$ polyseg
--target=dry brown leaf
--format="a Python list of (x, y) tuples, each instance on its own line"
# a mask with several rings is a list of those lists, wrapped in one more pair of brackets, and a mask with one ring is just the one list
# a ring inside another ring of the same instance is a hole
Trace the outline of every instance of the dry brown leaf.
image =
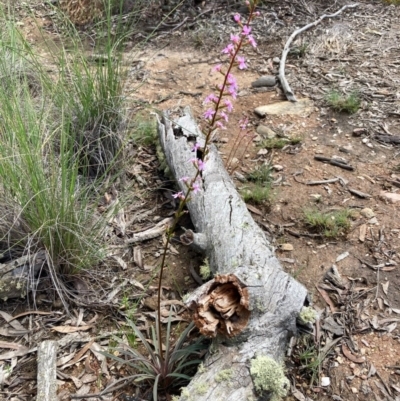
[(317, 286), (317, 290), (318, 290), (322, 297), (329, 306), (331, 310), (332, 313), (334, 313), (336, 312), (336, 308), (333, 303), (328, 294), (325, 290), (322, 289)]
[(21, 344), (11, 342), (1, 341), (0, 342), (0, 348), (10, 349), (14, 349), (17, 350), (24, 346), (21, 345)]
[(143, 269), (143, 262), (142, 251), (140, 247), (139, 246), (135, 246), (133, 250), (133, 258), (134, 262), (139, 268)]
[(384, 282), (386, 283), (381, 283), (382, 288), (386, 296), (388, 293), (388, 291), (389, 281)]
[[(11, 344), (16, 344), (12, 347), (16, 350), (0, 354), (0, 360), (5, 360), (14, 358), (19, 356), (23, 356), (34, 350), (35, 349), (30, 350), (26, 347), (22, 345), (14, 343), (8, 343)], [(18, 348), (15, 348), (16, 345)], [(4, 348), (6, 347), (1, 347)]]
[(251, 205), (247, 204), (246, 205), (247, 209), (251, 212), (260, 216), (264, 216), (264, 214), (257, 208)]
[(382, 268), (381, 267), (381, 271), (388, 272), (392, 271), (396, 269), (396, 266), (386, 266)]
[(80, 327), (72, 326), (55, 326), (51, 328), (54, 331), (61, 333), (71, 333), (81, 331), (85, 331), (90, 329), (94, 326), (90, 325), (86, 325), (82, 326), (78, 326)]
[(351, 361), (359, 364), (365, 362), (365, 357), (358, 357), (352, 354), (346, 344), (342, 344), (342, 351), (345, 357)]
[(366, 224), (362, 224), (360, 227), (360, 231), (359, 238), (360, 242), (364, 242), (365, 240), (367, 228), (367, 225)]
[(14, 329), (19, 330), (26, 330), (24, 326), (22, 326), (19, 322), (15, 320), (16, 321), (12, 320), (15, 318), (13, 316), (3, 311), (0, 311), (0, 314), (6, 322), (10, 324)]

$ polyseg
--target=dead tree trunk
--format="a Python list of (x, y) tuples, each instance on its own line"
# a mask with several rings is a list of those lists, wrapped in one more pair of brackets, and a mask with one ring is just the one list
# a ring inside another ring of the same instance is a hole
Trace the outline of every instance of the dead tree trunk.
[[(193, 311), (194, 321), (201, 332), (217, 339), (204, 364), (205, 368), (198, 372), (186, 390), (182, 392), (180, 400), (213, 401), (220, 400), (241, 401), (255, 398), (266, 399), (272, 395), (271, 387), (266, 386), (263, 394), (256, 390), (257, 384), (250, 372), (253, 358), (266, 355), (281, 364), (290, 337), (296, 333), (296, 318), (304, 304), (307, 290), (283, 270), (263, 232), (252, 218), (224, 167), (216, 147), (212, 145), (206, 160), (206, 167), (202, 175), (202, 191), (192, 195), (188, 207), (196, 232), (187, 231), (181, 238), (184, 243), (191, 244), (208, 258), (214, 279), (200, 287), (191, 295), (187, 303)], [(182, 115), (177, 118), (164, 114), (158, 125), (160, 141), (170, 169), (182, 191), (186, 189), (185, 184), (178, 179), (185, 176), (194, 177), (195, 170), (189, 159), (194, 156), (191, 150), (195, 142), (204, 144), (204, 137), (192, 116), (189, 108), (185, 108)]]

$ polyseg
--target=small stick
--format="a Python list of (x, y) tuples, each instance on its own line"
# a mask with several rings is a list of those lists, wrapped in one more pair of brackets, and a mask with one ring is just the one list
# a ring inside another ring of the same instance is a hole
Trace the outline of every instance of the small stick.
[(286, 59), (290, 49), (291, 44), (297, 35), (319, 24), (323, 19), (335, 17), (348, 8), (354, 8), (358, 6), (358, 2), (354, 4), (344, 6), (339, 10), (336, 13), (327, 15), (325, 14), (323, 15), (317, 20), (312, 23), (308, 24), (301, 28), (293, 32), (287, 41), (284, 47), (281, 57), (279, 69), (279, 79), (283, 90), (287, 99), (293, 102), (298, 102), (288, 83), (285, 76), (285, 67)]
[(308, 181), (304, 184), (309, 185), (320, 185), (332, 183), (339, 181), (339, 178), (334, 178), (330, 179), (317, 181)]
[(351, 188), (347, 188), (350, 193), (358, 197), (366, 199), (364, 198), (371, 198), (371, 195)]

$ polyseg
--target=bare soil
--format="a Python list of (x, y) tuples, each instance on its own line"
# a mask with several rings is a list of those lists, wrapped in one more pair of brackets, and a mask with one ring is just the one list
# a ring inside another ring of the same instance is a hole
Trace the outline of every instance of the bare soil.
[[(261, 75), (276, 75), (278, 66), (272, 60), (280, 56), (285, 42), (294, 29), (317, 19), (320, 15), (338, 10), (347, 1), (339, 1), (327, 7), (326, 2), (265, 2), (261, 8), (261, 16), (252, 29), (259, 45), (256, 54), (249, 48), (245, 49), (249, 69), (235, 73), (241, 89), (226, 131), (220, 131), (216, 140), (223, 158), (227, 161), (233, 150), (236, 161), (228, 166), (239, 190), (246, 185), (236, 179), (264, 163), (275, 165), (273, 193), (270, 202), (251, 206), (254, 217), (266, 231), (284, 268), (308, 288), (312, 303), (322, 316), (315, 333), (315, 346), (318, 351), (338, 336), (321, 327), (328, 316), (334, 317), (343, 327), (342, 341), (333, 346), (318, 370), (317, 381), (312, 384), (299, 356), (304, 349), (294, 346), (292, 360), (288, 362), (288, 372), (293, 384), (292, 400), (397, 400), (400, 396), (400, 339), (397, 325), (400, 312), (400, 287), (399, 256), (400, 236), (399, 203), (391, 203), (380, 196), (382, 191), (397, 193), (400, 176), (399, 146), (376, 140), (377, 135), (400, 136), (400, 8), (377, 1), (364, 0), (354, 9), (328, 20), (301, 35), (293, 46), (296, 51), (289, 56), (286, 68), (288, 80), (298, 98), (307, 98), (313, 101), (312, 111), (303, 115), (269, 115), (262, 119), (253, 114), (256, 107), (286, 100), (279, 86), (256, 91), (250, 84)], [(165, 110), (190, 105), (201, 124), (203, 101), (220, 77), (210, 69), (223, 60), (221, 49), (235, 30), (231, 17), (240, 6), (223, 9), (223, 2), (204, 2), (194, 8), (197, 13), (208, 12), (192, 26), (160, 33), (141, 51), (127, 51), (125, 58), (130, 70), (125, 93), (132, 106), (131, 113)], [(126, 220), (131, 222), (126, 235), (146, 230), (173, 212), (175, 205), (170, 195), (174, 187), (157, 169), (158, 163), (154, 148), (134, 148), (137, 163), (127, 169), (135, 190), (131, 206), (126, 209)], [(124, 293), (132, 300), (140, 299), (136, 316), (145, 320), (154, 312), (156, 266), (160, 263), (162, 237), (140, 243), (121, 256), (128, 266), (124, 271), (118, 263), (104, 280), (113, 279), (116, 286), (124, 280), (130, 281), (113, 299), (114, 306), (120, 304)], [(197, 285), (190, 272), (190, 267), (198, 269), (202, 259), (175, 241), (172, 245), (168, 258), (164, 298), (178, 300)], [(314, 237), (304, 221), (304, 210), (311, 209), (329, 211), (349, 208), (354, 212), (350, 230), (339, 238)], [(9, 379), (7, 391), (0, 394), (0, 399), (27, 399), (34, 393), (34, 377), (26, 374), (34, 368), (19, 360), (14, 379)], [(261, 154), (256, 129), (261, 123), (276, 133), (291, 138), (301, 138), (301, 144)], [(361, 108), (353, 115), (333, 111), (326, 102), (326, 94), (334, 90), (348, 93), (355, 92), (361, 97)], [(61, 394), (64, 401), (79, 389), (71, 376), (82, 377), (83, 373), (100, 374), (97, 360), (92, 355), (62, 378)], [(40, 47), (43, 39), (30, 15), (21, 6), (19, 13), (25, 35)], [(247, 147), (244, 142), (234, 146), (239, 133), (238, 123), (245, 115), (249, 118), (255, 137)], [(100, 313), (101, 329), (88, 331), (90, 339), (116, 327), (109, 321), (122, 316)], [(351, 171), (313, 159), (317, 156), (342, 157), (355, 169)], [(43, 26), (48, 26), (47, 35), (54, 39), (58, 38), (46, 9), (39, 5), (34, 10), (42, 15)], [(342, 289), (327, 281), (325, 276), (334, 264), (341, 278)], [(310, 186), (306, 182), (340, 177), (342, 181)], [(16, 304), (8, 303), (1, 308), (15, 316)], [(318, 288), (321, 282), (332, 303), (334, 311)], [(132, 297), (131, 292), (141, 293), (137, 281), (145, 287), (144, 296)], [(98, 382), (89, 382), (88, 392), (98, 392)], [(367, 194), (366, 199), (350, 193), (348, 187)], [(330, 378), (330, 386), (320, 386), (322, 376)], [(50, 335), (47, 327), (41, 330), (39, 340)], [(86, 322), (95, 316), (93, 312), (83, 311)], [(370, 208), (375, 216), (365, 218), (364, 208)], [(27, 396), (12, 398), (13, 388)], [(343, 350), (343, 342), (351, 349), (350, 358)], [(293, 250), (285, 251), (281, 244), (292, 244)], [(122, 392), (109, 399), (124, 400)], [(180, 224), (188, 229), (191, 223), (188, 219)], [(137, 39), (133, 37), (126, 46), (131, 48)], [(141, 254), (142, 262), (134, 258), (134, 252)], [(347, 257), (337, 262), (338, 256), (346, 253)], [(39, 316), (35, 322), (40, 325), (43, 318)], [(28, 318), (20, 318), (21, 323), (26, 324)], [(366, 238), (359, 239), (364, 229)], [(49, 310), (60, 311), (53, 305)], [(19, 311), (25, 307), (20, 302)]]

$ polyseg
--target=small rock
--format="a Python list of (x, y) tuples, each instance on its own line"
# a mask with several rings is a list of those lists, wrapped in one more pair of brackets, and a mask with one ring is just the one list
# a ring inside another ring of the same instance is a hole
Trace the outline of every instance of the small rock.
[(345, 252), (341, 254), (336, 258), (336, 262), (338, 262), (348, 257), (349, 256), (349, 252), (345, 251), (347, 252)]
[(263, 156), (268, 154), (268, 150), (266, 149), (260, 149), (257, 153), (258, 156)]
[(265, 138), (271, 139), (276, 137), (276, 133), (268, 127), (264, 125), (260, 124), (257, 128), (256, 131), (259, 135)]
[(237, 165), (239, 163), (239, 159), (235, 157), (233, 159), (232, 157), (231, 164), (232, 165)]
[(362, 135), (362, 134), (366, 134), (367, 132), (368, 131), (364, 128), (355, 128), (352, 133), (352, 134), (354, 137), (358, 137)]
[(257, 142), (255, 143), (260, 142), (261, 142), (262, 138), (260, 135), (256, 135), (253, 139), (253, 142)]
[(361, 142), (365, 144), (369, 142), (369, 139), (367, 138), (363, 138), (362, 140), (363, 141)]
[(368, 219), (368, 224), (375, 225), (379, 224), (378, 223), (378, 221), (376, 217), (371, 218), (369, 221)]
[(328, 377), (321, 377), (321, 385), (322, 387), (326, 387), (330, 385), (330, 378)]
[(391, 203), (395, 203), (400, 202), (400, 193), (393, 193), (382, 191), (381, 191), (379, 195), (379, 197), (383, 200), (389, 201)]
[(358, 389), (355, 387), (351, 387), (351, 390), (353, 394), (357, 394), (358, 393)]
[(225, 137), (221, 138), (219, 140), (220, 143), (228, 143), (229, 142), (229, 138)]
[(274, 64), (279, 64), (280, 62), (280, 58), (278, 57), (274, 57), (272, 61), (273, 61)]
[(281, 165), (280, 165), (276, 164), (278, 165), (273, 165), (272, 168), (276, 171), (281, 171), (285, 168)]
[(367, 142), (369, 143), (366, 143), (366, 146), (370, 148), (373, 148), (374, 146), (371, 142)]
[(266, 75), (260, 77), (255, 81), (252, 82), (251, 85), (253, 88), (266, 87), (270, 87), (275, 86), (276, 82), (276, 77), (272, 75)]
[(293, 245), (288, 243), (284, 244), (282, 244), (280, 245), (280, 249), (283, 251), (293, 251), (294, 249)]
[(361, 215), (369, 219), (376, 216), (375, 215), (375, 214), (372, 209), (368, 208), (365, 208), (360, 211)]
[(295, 115), (306, 116), (310, 115), (313, 111), (314, 107), (313, 101), (307, 98), (303, 98), (298, 100), (297, 102), (284, 101), (261, 106), (257, 107), (254, 111), (259, 117), (264, 117), (267, 115)]
[(245, 183), (247, 181), (244, 175), (236, 171), (234, 173), (234, 177), (239, 181), (243, 183)]

